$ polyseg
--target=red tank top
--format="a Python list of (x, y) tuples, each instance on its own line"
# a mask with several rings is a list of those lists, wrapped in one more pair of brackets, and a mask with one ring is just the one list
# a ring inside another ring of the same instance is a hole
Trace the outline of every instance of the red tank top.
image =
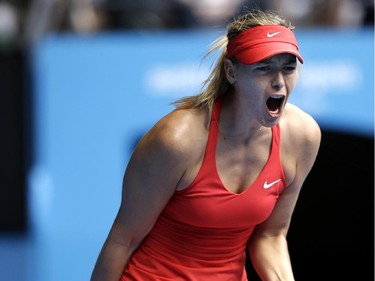
[(207, 281), (246, 281), (245, 258), (245, 251), (248, 240), (255, 226), (265, 220), (270, 214), (279, 195), (283, 191), (285, 184), (285, 178), (279, 156), (280, 134), (279, 124), (272, 128), (272, 144), (268, 160), (255, 182), (240, 194), (236, 194), (227, 190), (221, 181), (216, 168), (216, 147), (218, 136), (218, 125), (222, 102), (220, 97), (215, 104), (211, 120), (207, 145), (202, 165), (194, 181), (186, 188), (175, 193), (160, 215), (152, 230), (145, 238), (130, 260), (123, 273), (121, 280), (152, 281)]

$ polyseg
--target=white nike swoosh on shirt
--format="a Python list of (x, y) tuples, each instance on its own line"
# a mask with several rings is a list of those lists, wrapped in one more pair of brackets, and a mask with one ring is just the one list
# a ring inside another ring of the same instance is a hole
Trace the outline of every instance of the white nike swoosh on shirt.
[(263, 184), (264, 189), (268, 189), (269, 188), (280, 181), (282, 180), (280, 179), (277, 180), (272, 182), (268, 184), (266, 180), (264, 183), (264, 186)]
[(282, 32), (280, 30), (279, 32), (271, 33), (268, 32), (267, 35), (268, 38), (270, 38)]

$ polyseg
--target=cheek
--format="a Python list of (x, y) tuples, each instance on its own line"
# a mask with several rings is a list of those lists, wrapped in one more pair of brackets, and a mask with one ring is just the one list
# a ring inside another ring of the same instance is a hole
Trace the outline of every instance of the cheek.
[(266, 88), (266, 83), (260, 81), (256, 81), (249, 79), (247, 80), (242, 80), (240, 84), (239, 83), (239, 88), (240, 92), (253, 96), (255, 96), (258, 94), (256, 93), (264, 92), (264, 91)]
[(288, 93), (289, 93), (293, 91), (296, 85), (298, 80), (298, 76), (296, 75), (291, 76), (293, 77), (289, 77), (286, 81), (286, 86)]
[(269, 82), (267, 79), (267, 77), (260, 77), (247, 73), (245, 74), (241, 74), (238, 76), (239, 80), (239, 84), (241, 89), (249, 91), (257, 91), (262, 89), (264, 90), (267, 86)]

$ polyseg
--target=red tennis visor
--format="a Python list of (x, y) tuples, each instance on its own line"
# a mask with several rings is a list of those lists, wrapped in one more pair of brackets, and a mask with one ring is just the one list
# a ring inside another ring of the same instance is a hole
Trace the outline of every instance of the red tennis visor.
[(295, 55), (301, 63), (304, 63), (303, 59), (298, 50), (298, 45), (293, 31), (286, 27), (279, 25), (261, 25), (246, 30), (240, 33), (229, 40), (227, 47), (227, 57), (229, 58), (236, 57), (242, 64), (253, 64), (261, 61), (278, 54), (287, 53)]

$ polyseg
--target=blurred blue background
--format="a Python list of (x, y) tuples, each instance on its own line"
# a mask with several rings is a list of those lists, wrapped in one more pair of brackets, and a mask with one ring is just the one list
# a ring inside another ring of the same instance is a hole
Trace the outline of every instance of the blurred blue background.
[[(0, 20), (0, 30), (2, 61), (16, 53), (22, 64), (18, 76), (9, 80), (4, 78), (2, 84), (12, 80), (23, 87), (7, 88), (10, 94), (21, 96), (15, 103), (19, 109), (14, 111), (18, 117), (4, 129), (16, 130), (18, 123), (20, 143), (14, 149), (22, 161), (16, 178), (24, 181), (2, 181), (2, 194), (9, 194), (9, 190), (18, 190), (19, 196), (3, 198), (3, 202), (13, 197), (18, 210), (23, 210), (14, 224), (10, 223), (12, 211), (3, 210), (4, 224), (0, 233), (0, 280), (24, 280), (37, 281), (88, 280), (100, 249), (106, 237), (120, 203), (122, 176), (133, 147), (142, 135), (162, 116), (174, 108), (169, 104), (177, 98), (197, 93), (208, 74), (215, 56), (201, 61), (211, 42), (224, 33), (223, 23), (229, 16), (219, 9), (216, 16), (197, 13), (196, 8), (181, 0), (178, 5), (162, 6), (152, 5), (144, 9), (129, 1), (72, 1), (69, 7), (58, 3), (42, 4), (43, 1), (16, 2), (1, 1), (0, 6), (0, 19), (6, 10), (13, 7), (14, 20), (19, 20), (12, 32), (10, 20), (5, 24)], [(273, 8), (288, 16), (297, 25), (296, 34), (305, 63), (301, 68), (301, 77), (290, 101), (311, 114), (325, 131), (342, 133), (373, 140), (374, 128), (374, 54), (373, 7), (364, 1), (361, 9), (350, 1), (347, 7), (339, 7), (336, 1), (327, 1), (325, 10), (313, 5), (311, 1), (290, 1), (265, 1), (267, 8)], [(232, 1), (225, 12), (233, 14), (243, 9), (244, 1)], [(289, 10), (290, 5), (299, 5), (304, 12), (293, 14)], [(8, 166), (10, 161), (4, 160), (1, 168)]]

